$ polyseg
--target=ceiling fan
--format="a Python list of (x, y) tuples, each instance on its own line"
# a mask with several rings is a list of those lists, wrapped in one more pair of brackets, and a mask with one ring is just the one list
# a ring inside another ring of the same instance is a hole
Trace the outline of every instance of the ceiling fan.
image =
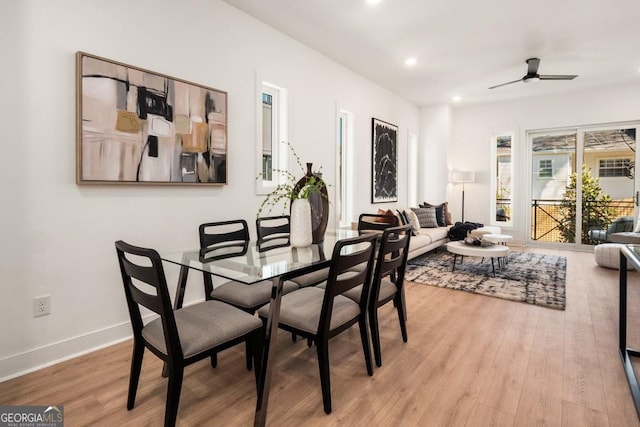
[(571, 80), (577, 77), (577, 75), (541, 75), (537, 73), (540, 62), (540, 58), (530, 58), (525, 61), (528, 65), (527, 74), (523, 77), (517, 80), (512, 81), (490, 87), (488, 89), (492, 89), (511, 84), (516, 83), (521, 81), (526, 83), (529, 82), (541, 80)]

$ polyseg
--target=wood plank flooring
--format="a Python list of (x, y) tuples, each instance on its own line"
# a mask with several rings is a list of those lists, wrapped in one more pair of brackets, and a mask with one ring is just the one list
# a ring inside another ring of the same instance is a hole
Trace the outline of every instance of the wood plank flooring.
[[(301, 341), (294, 343), (287, 334), (280, 333), (267, 422), (273, 426), (518, 426), (539, 425), (562, 426), (640, 426), (617, 350), (618, 300), (617, 271), (597, 267), (590, 253), (514, 248), (519, 251), (553, 252), (568, 257), (566, 312), (419, 284), (406, 283), (409, 343), (402, 342), (395, 310), (389, 305), (380, 311), (383, 364), (371, 378), (366, 373), (357, 327), (330, 342), (333, 414), (324, 415), (315, 350)], [(35, 404), (64, 404), (67, 426), (162, 425), (167, 381), (160, 376), (162, 365), (151, 353), (146, 352), (135, 409), (126, 411), (131, 342), (125, 342), (0, 384), (0, 405)], [(186, 369), (178, 418), (178, 426), (212, 425), (252, 426), (256, 398), (253, 374), (245, 370), (243, 345), (220, 354), (218, 368), (211, 368), (207, 359)], [(630, 309), (629, 345), (640, 349), (640, 303)], [(640, 301), (640, 274), (630, 272), (630, 302)]]

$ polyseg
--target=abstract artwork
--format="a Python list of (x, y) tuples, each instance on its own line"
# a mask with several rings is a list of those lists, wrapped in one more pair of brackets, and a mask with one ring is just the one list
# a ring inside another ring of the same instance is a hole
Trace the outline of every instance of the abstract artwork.
[(372, 203), (394, 202), (398, 200), (397, 179), (397, 137), (398, 127), (380, 120), (373, 118), (372, 121)]
[(77, 168), (76, 179), (78, 184), (134, 183), (157, 184), (227, 184), (227, 93), (161, 74), (84, 53), (79, 51), (76, 56), (77, 66)]

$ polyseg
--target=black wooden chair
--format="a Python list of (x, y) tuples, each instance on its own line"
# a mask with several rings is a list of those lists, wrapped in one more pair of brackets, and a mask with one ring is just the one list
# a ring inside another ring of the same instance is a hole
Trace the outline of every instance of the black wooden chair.
[[(372, 264), (376, 237), (373, 233), (339, 241), (334, 248), (326, 289), (311, 286), (303, 288), (283, 296), (281, 302), (279, 324), (280, 328), (314, 341), (317, 345), (317, 350), (324, 408), (327, 415), (332, 411), (331, 398), (328, 343), (329, 339), (343, 332), (355, 324), (359, 325), (362, 347), (368, 374), (373, 376), (373, 370), (366, 319), (367, 303), (365, 299), (357, 303), (341, 294), (362, 284), (365, 294), (369, 292), (372, 273)], [(269, 311), (268, 305), (257, 311), (265, 324)], [(369, 266), (362, 271), (349, 271), (355, 266), (363, 263)]]
[(392, 227), (400, 225), (398, 218), (394, 215), (387, 215), (363, 213), (359, 215), (357, 227), (359, 234), (364, 234), (373, 232), (381, 234), (386, 228)]
[(259, 251), (267, 251), (275, 248), (289, 246), (290, 244), (290, 218), (287, 214), (280, 216), (262, 217), (256, 219), (257, 244)]
[[(253, 314), (262, 306), (270, 301), (273, 284), (272, 280), (266, 280), (250, 285), (231, 280), (224, 283), (214, 288), (211, 274), (203, 272), (205, 299), (213, 299), (225, 302), (248, 313)], [(226, 221), (205, 223), (199, 226), (199, 234), (201, 251), (210, 252), (235, 246), (239, 243), (248, 243), (250, 237), (247, 222), (241, 219)], [(283, 294), (288, 293), (299, 288), (297, 284), (291, 281), (285, 281), (283, 285)], [(246, 364), (247, 369), (251, 370), (251, 348), (247, 345)], [(215, 356), (212, 360), (213, 366), (217, 365)]]
[[(134, 406), (145, 347), (166, 363), (168, 374), (168, 387), (167, 391), (164, 426), (175, 426), (178, 411), (181, 388), (185, 366), (214, 355), (218, 352), (246, 341), (251, 346), (254, 357), (256, 385), (258, 381), (263, 342), (262, 322), (255, 317), (227, 304), (217, 301), (207, 301), (173, 311), (161, 259), (155, 250), (133, 246), (119, 240), (115, 244), (133, 331), (133, 348), (127, 406), (130, 411)], [(141, 305), (161, 316), (144, 325), (140, 311)]]
[[(403, 342), (407, 342), (406, 311), (403, 285), (411, 235), (411, 225), (393, 227), (385, 229), (380, 240), (375, 265), (368, 306), (369, 321), (376, 364), (379, 368), (382, 364), (381, 347), (379, 333), (378, 308), (392, 300), (397, 310)], [(343, 295), (360, 303), (363, 293), (363, 288), (359, 287), (346, 291)]]
[[(290, 228), (290, 218), (287, 214), (282, 216), (264, 217), (256, 219), (256, 230), (258, 238), (258, 250), (262, 252), (275, 248), (287, 246), (291, 243), (289, 242)], [(295, 283), (299, 288), (315, 285), (327, 279), (329, 269), (327, 268), (291, 278), (291, 282)]]

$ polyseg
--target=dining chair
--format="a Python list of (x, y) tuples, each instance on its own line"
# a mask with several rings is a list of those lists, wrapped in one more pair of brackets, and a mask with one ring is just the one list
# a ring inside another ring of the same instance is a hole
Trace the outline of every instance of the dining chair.
[[(233, 280), (227, 281), (214, 288), (212, 274), (203, 271), (205, 298), (222, 301), (251, 314), (255, 313), (257, 309), (270, 301), (273, 285), (273, 280), (264, 280), (250, 285)], [(201, 251), (211, 251), (240, 243), (248, 243), (250, 238), (247, 222), (243, 219), (206, 223), (199, 225), (199, 234)], [(297, 284), (291, 281), (284, 281), (283, 286), (283, 295), (299, 288)], [(252, 365), (251, 348), (247, 345), (246, 360), (246, 366), (249, 371)], [(215, 356), (212, 360), (213, 366), (217, 366)]]
[(280, 216), (261, 217), (256, 219), (256, 229), (258, 246), (260, 251), (265, 251), (271, 249), (290, 245), (290, 217), (287, 215), (282, 215)]
[[(263, 340), (262, 322), (257, 318), (223, 302), (217, 301), (206, 301), (173, 311), (161, 259), (155, 250), (134, 246), (119, 240), (115, 244), (129, 313), (133, 331), (133, 348), (127, 404), (127, 409), (131, 410), (134, 406), (145, 348), (164, 361), (167, 367), (168, 381), (164, 426), (175, 426), (177, 416), (184, 370), (186, 366), (205, 358), (210, 357), (225, 349), (244, 342), (251, 346), (254, 358), (256, 385), (258, 382)], [(145, 325), (140, 312), (140, 305), (160, 316)]]
[(395, 215), (362, 213), (358, 218), (357, 229), (360, 235), (373, 232), (378, 233), (382, 233), (387, 228), (400, 225), (398, 219)]
[[(314, 286), (302, 288), (283, 296), (280, 307), (279, 328), (314, 341), (316, 344), (324, 408), (327, 415), (332, 411), (329, 365), (328, 341), (357, 323), (359, 327), (367, 373), (373, 376), (373, 370), (367, 326), (367, 312), (366, 298), (357, 303), (341, 294), (355, 287), (362, 285), (365, 293), (369, 292), (372, 273), (371, 269), (374, 252), (376, 235), (368, 234), (338, 241), (333, 250), (326, 290)], [(265, 325), (269, 314), (269, 305), (260, 308), (258, 313)], [(369, 266), (362, 271), (350, 271), (352, 267), (365, 263)]]
[[(406, 311), (403, 285), (411, 235), (411, 225), (391, 227), (384, 230), (379, 242), (370, 293), (368, 297), (368, 313), (375, 359), (378, 367), (382, 366), (381, 348), (379, 332), (378, 308), (392, 301), (397, 310), (403, 342), (407, 342)], [(342, 294), (356, 302), (360, 303), (363, 295), (367, 295), (363, 287), (356, 287)]]
[[(259, 251), (265, 251), (274, 248), (281, 247), (289, 245), (290, 218), (287, 214), (282, 216), (262, 217), (256, 219), (256, 230), (258, 239)], [(294, 283), (299, 287), (313, 286), (326, 280), (328, 276), (329, 268), (319, 270), (296, 277), (290, 279)]]

